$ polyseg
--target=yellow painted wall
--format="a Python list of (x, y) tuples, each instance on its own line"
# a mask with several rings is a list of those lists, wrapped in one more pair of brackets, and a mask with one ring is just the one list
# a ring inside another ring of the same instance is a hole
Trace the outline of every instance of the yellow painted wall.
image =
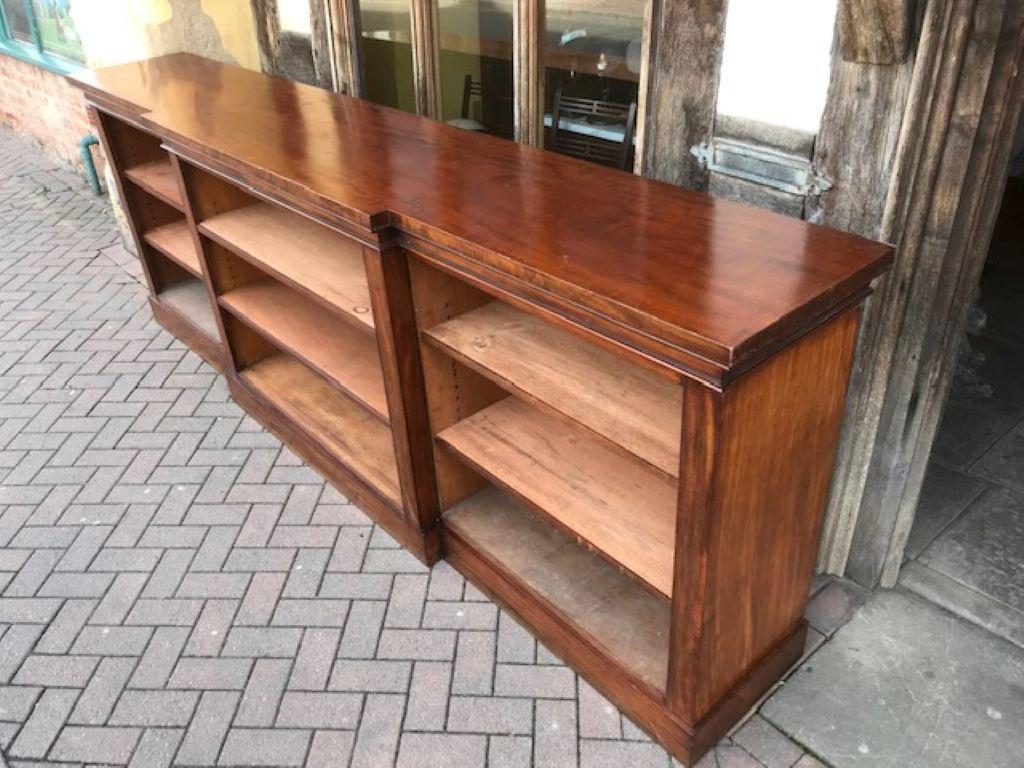
[(88, 67), (96, 67), (125, 62), (173, 52), (186, 51), (257, 70), (260, 66), (255, 27), (249, 0), (71, 0), (71, 14), (84, 48)]

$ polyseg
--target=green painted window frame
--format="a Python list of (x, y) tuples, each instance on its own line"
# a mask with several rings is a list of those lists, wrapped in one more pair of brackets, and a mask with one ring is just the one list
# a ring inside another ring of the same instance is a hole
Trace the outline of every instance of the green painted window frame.
[(34, 7), (30, 0), (25, 0), (24, 4), (33, 40), (32, 44), (14, 38), (9, 29), (5, 14), (4, 6), (0, 2), (0, 53), (35, 65), (59, 74), (68, 74), (81, 69), (86, 65), (81, 62), (54, 54), (45, 50), (37, 25)]

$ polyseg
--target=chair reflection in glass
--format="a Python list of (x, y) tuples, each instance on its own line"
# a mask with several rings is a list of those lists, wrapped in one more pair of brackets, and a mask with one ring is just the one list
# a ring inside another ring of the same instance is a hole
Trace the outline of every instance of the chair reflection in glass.
[(636, 101), (626, 104), (568, 95), (560, 88), (556, 91), (550, 124), (547, 148), (559, 153), (622, 170), (630, 170), (632, 161), (637, 105)]
[(466, 74), (464, 80), (460, 117), (448, 120), (447, 124), (467, 130), (483, 132), (505, 138), (511, 138), (513, 134), (512, 125), (512, 100), (507, 93), (488, 94), (486, 99), (483, 82), (473, 80), (471, 75)]

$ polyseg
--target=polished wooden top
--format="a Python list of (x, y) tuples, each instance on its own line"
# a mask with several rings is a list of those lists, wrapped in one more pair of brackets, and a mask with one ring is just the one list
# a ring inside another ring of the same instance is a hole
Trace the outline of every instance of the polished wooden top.
[(185, 54), (174, 55), (82, 73), (74, 79), (97, 104), (137, 117), (177, 149), (212, 158), (269, 195), (280, 188), (345, 221), (372, 228), (392, 226), (445, 248), (500, 277), (546, 293), (563, 314), (578, 306), (583, 323), (599, 317), (628, 326), (696, 366), (723, 373), (744, 367), (854, 301), (891, 262), (891, 247), (813, 224), (446, 125), (378, 105)]

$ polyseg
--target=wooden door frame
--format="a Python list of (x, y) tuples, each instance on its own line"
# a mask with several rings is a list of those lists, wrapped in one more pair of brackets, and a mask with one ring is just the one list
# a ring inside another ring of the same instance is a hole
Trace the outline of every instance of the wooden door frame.
[(325, 0), (330, 27), (329, 33), (336, 88), (338, 92), (357, 98), (362, 97), (362, 67), (360, 49), (360, 22), (356, 0)]
[(436, 120), (441, 120), (441, 100), (438, 21), (439, 17), (437, 0), (410, 0), (411, 9), (413, 72), (415, 100), (417, 114)]
[(881, 236), (897, 243), (896, 264), (866, 308), (838, 459), (820, 565), (828, 572), (845, 573), (868, 587), (895, 584), (923, 483), (925, 469), (955, 369), (960, 344), (979, 283), (1006, 178), (1009, 157), (1024, 98), (1024, 80), (1019, 73), (1024, 45), (1024, 0), (929, 0), (924, 12), (916, 59), (882, 220)]
[(542, 147), (544, 142), (543, 116), (544, 112), (544, 70), (541, 43), (543, 34), (545, 10), (545, 0), (514, 0), (515, 6), (513, 33), (513, 100), (515, 141), (529, 146)]

